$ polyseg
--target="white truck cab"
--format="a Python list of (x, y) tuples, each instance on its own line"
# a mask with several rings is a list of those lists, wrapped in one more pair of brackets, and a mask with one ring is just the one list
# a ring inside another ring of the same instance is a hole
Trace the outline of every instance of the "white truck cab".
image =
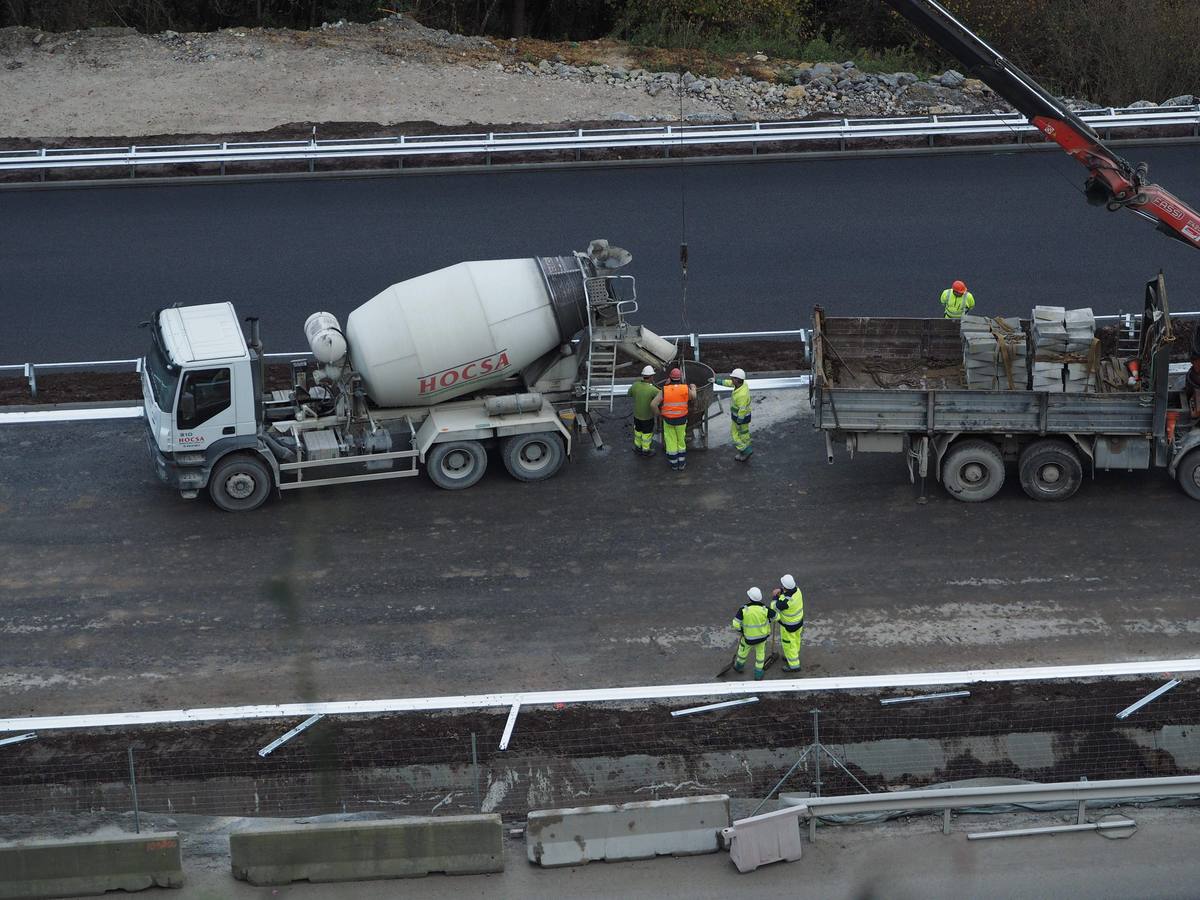
[[(191, 498), (206, 486), (214, 463), (232, 451), (247, 451), (269, 463), (259, 449), (255, 377), (256, 369), (233, 304), (226, 302), (159, 310), (152, 322), (153, 340), (143, 368), (142, 388), (149, 447), (159, 477)], [(256, 484), (250, 492), (259, 492)]]

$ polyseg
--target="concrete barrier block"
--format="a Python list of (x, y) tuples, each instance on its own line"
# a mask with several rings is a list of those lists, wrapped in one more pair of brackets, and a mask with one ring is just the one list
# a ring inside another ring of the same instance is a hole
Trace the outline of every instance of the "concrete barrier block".
[(233, 877), (258, 885), (286, 884), (295, 881), (327, 882), (424, 876), (431, 873), (470, 874), (501, 872), (504, 867), (501, 818), (497, 815), (471, 815), (375, 821), (293, 825), (279, 828), (238, 832), (229, 835)]
[(0, 899), (11, 900), (18, 898), (44, 898), (103, 894), (107, 891), (137, 891), (152, 887), (181, 887), (184, 881), (178, 833), (144, 833), (110, 838), (81, 837), (55, 840), (34, 840), (0, 844)]
[(730, 823), (729, 795), (704, 796), (622, 804), (533, 811), (528, 814), (526, 834), (528, 860), (545, 867), (575, 865), (597, 860), (626, 860), (651, 858), (660, 855), (687, 855), (716, 852), (719, 848), (718, 833)]

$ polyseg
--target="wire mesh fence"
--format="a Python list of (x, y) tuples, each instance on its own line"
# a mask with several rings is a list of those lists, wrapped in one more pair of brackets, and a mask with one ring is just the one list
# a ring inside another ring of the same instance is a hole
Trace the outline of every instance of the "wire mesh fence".
[(965, 695), (891, 704), (880, 702), (905, 693), (830, 692), (762, 698), (756, 703), (676, 718), (661, 704), (634, 708), (600, 704), (529, 708), (520, 713), (507, 751), (498, 750), (508, 711), (324, 718), (264, 756), (258, 752), (296, 725), (297, 721), (258, 720), (187, 726), (51, 732), (0, 749), (0, 816), (65, 815), (106, 811), (234, 816), (288, 816), (375, 811), (399, 816), (495, 812), (515, 821), (534, 809), (721, 793), (759, 800), (775, 789), (831, 795), (910, 788), (968, 778), (1008, 777), (1040, 782), (1200, 774), (1200, 680), (1186, 680), (1123, 720), (1116, 714), (1161, 685), (1163, 678), (969, 685)]

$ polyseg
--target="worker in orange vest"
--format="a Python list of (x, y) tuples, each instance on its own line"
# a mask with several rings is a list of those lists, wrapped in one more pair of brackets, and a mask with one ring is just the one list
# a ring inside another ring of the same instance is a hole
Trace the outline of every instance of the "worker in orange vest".
[(696, 386), (683, 383), (683, 374), (679, 368), (673, 368), (669, 374), (669, 379), (658, 396), (652, 402), (652, 406), (656, 413), (662, 420), (662, 430), (665, 453), (671, 468), (677, 471), (683, 471), (686, 466), (686, 445), (689, 405), (696, 400)]

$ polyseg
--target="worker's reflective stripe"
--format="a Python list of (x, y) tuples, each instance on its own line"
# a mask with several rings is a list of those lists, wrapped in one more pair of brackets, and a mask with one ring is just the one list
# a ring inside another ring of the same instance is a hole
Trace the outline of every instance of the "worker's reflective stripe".
[(772, 605), (777, 612), (781, 624), (791, 632), (803, 625), (804, 612), (802, 592), (797, 588), (790, 594), (782, 592)]
[(740, 628), (744, 638), (749, 643), (755, 643), (766, 639), (770, 634), (770, 614), (767, 608), (759, 604), (755, 603), (744, 606), (735, 620), (735, 628), (740, 618)]
[(736, 387), (732, 393), (730, 410), (733, 421), (739, 424), (748, 424), (751, 419), (751, 400), (748, 386), (744, 381), (740, 386)]
[(663, 394), (660, 412), (664, 419), (675, 419), (686, 418), (688, 414), (689, 398), (689, 390), (686, 384), (669, 384), (663, 386)]
[(968, 291), (960, 297), (951, 289), (946, 289), (941, 296), (941, 301), (945, 309), (945, 318), (961, 318), (967, 309), (973, 307), (974, 303), (973, 295)]

